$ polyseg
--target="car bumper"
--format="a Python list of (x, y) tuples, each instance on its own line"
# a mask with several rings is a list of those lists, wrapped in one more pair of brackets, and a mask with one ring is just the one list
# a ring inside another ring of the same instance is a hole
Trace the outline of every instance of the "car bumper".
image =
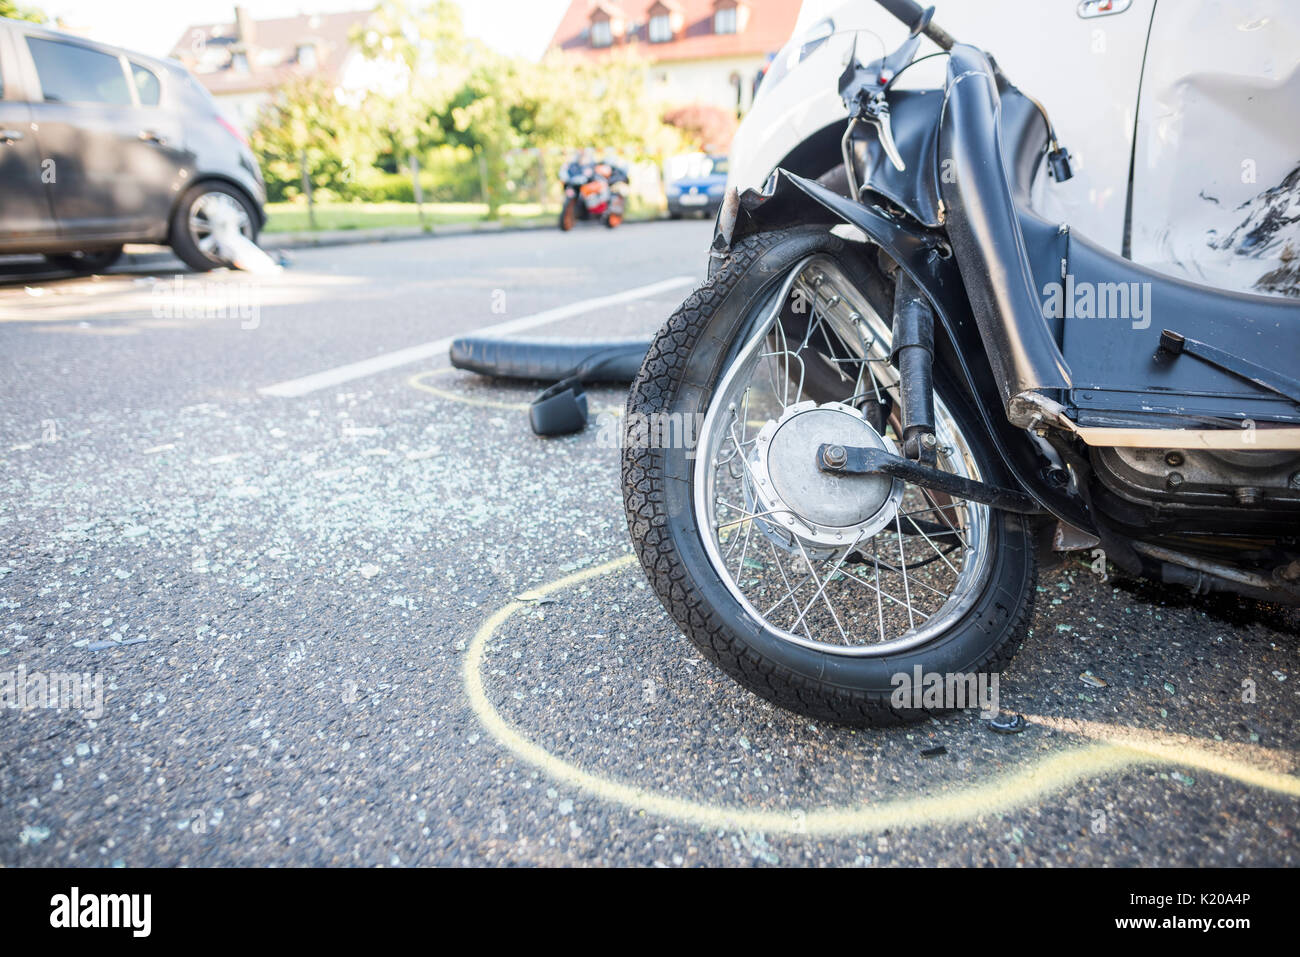
[(683, 203), (679, 198), (669, 198), (667, 204), (669, 213), (675, 216), (686, 215), (694, 213), (699, 213), (709, 217), (716, 216), (717, 212), (721, 205), (723, 196), (714, 197), (710, 196), (706, 202), (702, 204)]

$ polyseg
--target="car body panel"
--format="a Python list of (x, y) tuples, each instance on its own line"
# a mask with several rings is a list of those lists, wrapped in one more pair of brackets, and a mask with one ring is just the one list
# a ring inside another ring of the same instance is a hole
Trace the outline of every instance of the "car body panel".
[[(1074, 178), (1036, 198), (1043, 215), (1066, 222), (1106, 248), (1119, 251), (1123, 244), (1128, 179), (1144, 46), (1155, 0), (1117, 3), (1115, 15), (1085, 19), (1079, 15), (1079, 0), (968, 0), (961, 2), (937, 2), (935, 20), (959, 40), (991, 50), (1012, 82), (1042, 101), (1074, 159)], [(871, 61), (902, 44), (907, 30), (878, 4), (865, 0), (839, 4), (808, 0), (801, 18), (803, 26), (828, 16), (834, 23), (834, 35), (801, 61), (782, 71), (777, 83), (764, 82), (752, 110), (744, 118), (733, 142), (730, 185), (755, 189), (806, 139), (826, 129), (836, 148), (847, 118), (836, 88), (856, 36), (859, 60)], [(915, 64), (896, 82), (899, 89), (943, 88), (943, 57)], [(923, 38), (918, 57), (939, 52), (931, 41)], [(788, 58), (797, 51), (796, 40), (778, 56)], [(825, 171), (806, 168), (795, 172), (816, 176)]]
[[(12, 229), (6, 219), (0, 221), (0, 250), (7, 252), (54, 252), (134, 242), (165, 243), (177, 202), (193, 183), (219, 179), (244, 191), (264, 224), (265, 190), (257, 164), (246, 144), (223, 126), (215, 103), (179, 63), (149, 57), (20, 21), (0, 20), (0, 48), (9, 51), (7, 68), (26, 102), (4, 100), (3, 110), (25, 109), (35, 136), (32, 141), (39, 155), (36, 168), (45, 172), (47, 203), (53, 219), (37, 232)], [(118, 60), (128, 101), (64, 102), (46, 100), (32, 43), (56, 43), (60, 52), (73, 47)], [(157, 105), (142, 97), (132, 69), (149, 71), (157, 82)]]
[[(1300, 296), (1300, 126), (1293, 121), (1300, 94), (1300, 6), (1289, 0), (1246, 0), (1228, 5), (1212, 0), (1182, 2), (1043, 0), (1031, 4), (1008, 0), (938, 2), (934, 19), (958, 39), (990, 50), (1012, 82), (1043, 103), (1072, 159), (1074, 177), (1062, 184), (1041, 176), (1034, 185), (1033, 209), (1106, 249), (1167, 274), (1231, 291)], [(857, 36), (859, 60), (870, 61), (903, 42), (904, 27), (874, 2), (807, 1), (793, 42), (780, 55), (734, 139), (729, 186), (757, 189), (778, 165), (814, 177), (837, 159), (847, 113), (837, 94), (837, 80)], [(942, 57), (913, 66), (896, 84), (899, 89), (942, 88)], [(834, 34), (800, 61), (801, 39), (827, 16), (834, 22)], [(938, 51), (926, 38), (919, 55)]]
[(665, 189), (669, 212), (674, 216), (700, 212), (710, 215), (715, 215), (725, 194), (727, 179), (727, 157), (693, 154), (675, 158), (670, 164), (680, 168), (675, 176), (670, 169)]
[(1134, 166), (1131, 258), (1165, 272), (1205, 284), (1276, 295), (1300, 296), (1300, 47), (1300, 6), (1292, 0), (1239, 0), (1231, 4), (1194, 0), (1157, 6), (1143, 77)]
[(43, 160), (36, 128), (32, 123), (30, 107), (24, 98), (25, 88), (8, 33), (0, 28), (0, 131), (16, 134), (0, 142), (0, 244), (46, 242), (57, 239), (57, 224), (53, 217), (47, 184), (43, 180)]

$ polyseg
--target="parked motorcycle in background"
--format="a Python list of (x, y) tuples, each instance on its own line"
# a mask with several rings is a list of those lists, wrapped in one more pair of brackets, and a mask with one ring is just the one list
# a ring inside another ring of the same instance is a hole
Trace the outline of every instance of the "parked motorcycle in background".
[[(737, 136), (731, 181), (766, 180), (761, 189), (729, 190), (717, 219), (707, 282), (684, 301), (653, 342), (628, 398), (622, 484), (630, 534), (648, 579), (668, 611), (703, 654), (756, 694), (809, 717), (862, 726), (918, 720), (937, 705), (895, 698), (898, 675), (994, 675), (1006, 666), (1029, 631), (1035, 598), (1038, 543), (1048, 537), (1059, 550), (1086, 549), (1095, 565), (1197, 590), (1300, 605), (1300, 309), (1295, 300), (1297, 161), (1295, 130), (1264, 127), (1259, 101), (1293, 119), (1300, 16), (1277, 0), (1249, 0), (1215, 9), (1235, 26), (1155, 125), (1152, 141), (1134, 143), (1131, 104), (1149, 94), (1139, 55), (1126, 95), (1081, 104), (1059, 85), (1085, 85), (1067, 67), (1076, 53), (1049, 31), (1032, 33), (1056, 62), (1061, 121), (1003, 71), (1022, 51), (998, 48), (999, 58), (955, 39), (913, 0), (876, 0), (905, 27), (892, 50), (855, 30), (842, 37), (831, 26), (787, 50), (753, 108), (774, 131), (776, 110), (815, 129), (788, 149)], [(1242, 224), (1193, 239), (1194, 217), (1159, 211), (1199, 180), (1214, 211), (1254, 189), (1254, 206), (1229, 210)], [(819, 70), (830, 88), (800, 106), (778, 70), (814, 60), (820, 50), (836, 52)], [(1061, 7), (1082, 20), (1143, 8), (1154, 31), (1166, 9), (1206, 5), (1073, 1)], [(1073, 154), (1061, 130), (1080, 128), (1072, 109), (1112, 114)], [(1241, 135), (1232, 149), (1182, 122), (1210, 112)], [(1151, 43), (1145, 25), (1132, 37), (1110, 29), (1110, 50)], [(746, 147), (791, 166), (769, 176)], [(828, 95), (838, 106), (836, 124), (818, 125)], [(1014, 4), (1026, 18), (1057, 3)], [(1142, 163), (1157, 160), (1163, 179), (1153, 183)], [(1183, 255), (1196, 244), (1229, 257)], [(1238, 183), (1241, 173), (1277, 178)]]
[(560, 174), (565, 186), (565, 199), (559, 222), (561, 230), (569, 232), (579, 220), (598, 220), (611, 229), (620, 225), (623, 219), (626, 201), (626, 185), (629, 181), (627, 171), (611, 161), (597, 161), (585, 154), (566, 165)]

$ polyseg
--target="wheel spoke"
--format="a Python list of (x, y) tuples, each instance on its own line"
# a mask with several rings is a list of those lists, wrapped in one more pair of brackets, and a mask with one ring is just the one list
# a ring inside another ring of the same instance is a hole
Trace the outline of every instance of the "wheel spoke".
[(880, 568), (878, 556), (878, 542), (873, 540), (873, 562), (875, 577), (875, 595), (879, 625), (879, 637), (882, 642), (885, 638), (885, 627), (883, 613), (883, 594), (879, 587), (880, 581)]
[[(907, 603), (874, 584), (845, 571), (846, 578), (865, 586), (876, 594), (878, 600), (883, 599), (894, 603), (903, 608), (908, 608)], [(880, 627), (884, 632), (883, 605), (880, 611)], [(922, 615), (923, 620), (927, 617), (923, 613), (913, 612)]]
[[(700, 443), (700, 459), (710, 465), (696, 469), (696, 482), (706, 482), (708, 511), (706, 549), (726, 587), (757, 617), (786, 640), (842, 654), (887, 654), (940, 633), (946, 612), (982, 571), (989, 507), (958, 500), (897, 480), (873, 478), (882, 497), (819, 473), (787, 473), (806, 451), (790, 443), (805, 412), (859, 416), (849, 433), (881, 419), (854, 412), (872, 402), (885, 412), (890, 438), (863, 437), (894, 450), (902, 429), (898, 419), (899, 374), (889, 361), (890, 327), (837, 271), (817, 260), (798, 276), (788, 277), (782, 300), (769, 300), (770, 310), (715, 386)], [(955, 420), (936, 395), (937, 468), (978, 480), (969, 448)], [(803, 296), (804, 308), (790, 311), (795, 296)], [(834, 497), (852, 495), (847, 511)], [(827, 518), (860, 516), (826, 526)]]
[(783, 514), (786, 510), (769, 510), (756, 513), (748, 513), (740, 518), (719, 524), (715, 527), (719, 530), (748, 522), (752, 523), (755, 519), (769, 517), (778, 514)]
[[(826, 587), (850, 554), (856, 546), (861, 536), (859, 536), (844, 551), (825, 579), (820, 582), (817, 591), (797, 619), (801, 622), (818, 597), (822, 597), (826, 604), (840, 631), (843, 638), (847, 641), (849, 637), (841, 625), (832, 605), (825, 593)], [(815, 576), (815, 572), (810, 566), (810, 571)]]
[[(924, 531), (916, 522), (910, 522), (915, 529), (925, 540), (954, 574), (959, 574), (958, 570), (947, 557), (947, 554), (940, 550), (930, 537)], [(901, 537), (901, 525), (900, 527), (900, 539)]]

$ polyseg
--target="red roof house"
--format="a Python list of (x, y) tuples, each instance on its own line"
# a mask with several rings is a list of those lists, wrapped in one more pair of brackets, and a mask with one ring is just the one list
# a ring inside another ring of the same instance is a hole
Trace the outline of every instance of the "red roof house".
[(597, 60), (631, 54), (645, 60), (651, 69), (652, 85), (662, 99), (686, 102), (694, 100), (744, 110), (752, 99), (755, 78), (770, 57), (788, 41), (796, 23), (803, 0), (571, 0), (549, 46), (565, 55)]

